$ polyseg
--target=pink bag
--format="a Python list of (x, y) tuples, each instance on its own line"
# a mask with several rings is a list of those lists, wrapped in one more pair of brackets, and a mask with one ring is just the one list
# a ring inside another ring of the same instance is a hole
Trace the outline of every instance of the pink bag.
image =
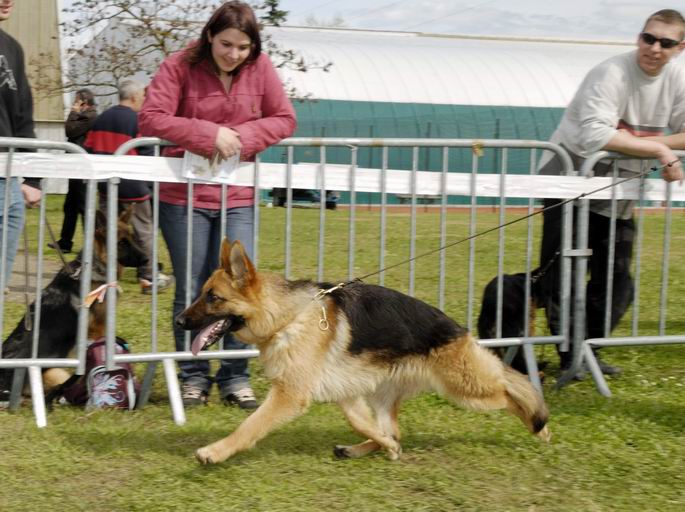
[[(104, 338), (92, 342), (88, 347), (86, 355), (86, 374), (77, 378), (62, 389), (62, 394), (67, 401), (74, 405), (84, 405), (88, 408), (107, 408), (134, 409), (138, 387), (131, 365), (127, 363), (120, 363), (112, 370), (106, 370), (106, 346)], [(115, 354), (129, 354), (130, 350), (127, 342), (117, 336), (115, 347)]]

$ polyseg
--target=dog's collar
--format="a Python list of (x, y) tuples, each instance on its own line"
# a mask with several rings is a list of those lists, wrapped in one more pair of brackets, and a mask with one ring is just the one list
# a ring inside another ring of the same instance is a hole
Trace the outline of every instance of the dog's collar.
[(70, 279), (77, 281), (79, 282), (82, 269), (81, 261), (79, 257), (71, 262), (67, 263), (64, 267), (64, 270), (67, 274)]
[(326, 310), (326, 305), (321, 301), (325, 296), (345, 286), (346, 283), (340, 283), (333, 287), (326, 289), (319, 289), (319, 290), (312, 300), (318, 302), (321, 307), (321, 314), (318, 325), (321, 331), (327, 331), (329, 328), (329, 323), (327, 319)]
[(313, 300), (319, 301), (325, 297), (323, 296), (330, 294), (335, 291), (342, 288), (348, 284), (350, 283), (339, 283), (339, 284), (333, 287), (326, 289), (319, 289), (318, 293), (314, 296)]
[(559, 255), (560, 255), (560, 251), (556, 251), (552, 258), (548, 261), (546, 265), (542, 268), (533, 276), (531, 276), (531, 283), (535, 283), (543, 277), (544, 277), (547, 272), (555, 262)]
[(319, 290), (312, 300), (318, 302), (321, 307), (321, 316), (319, 320), (318, 326), (321, 331), (327, 331), (329, 328), (329, 323), (327, 319), (326, 310), (326, 305), (322, 301), (325, 296), (330, 294), (337, 290), (341, 289), (351, 283), (358, 280), (357, 279), (350, 281), (346, 282), (342, 282), (337, 285), (327, 289), (319, 289)]

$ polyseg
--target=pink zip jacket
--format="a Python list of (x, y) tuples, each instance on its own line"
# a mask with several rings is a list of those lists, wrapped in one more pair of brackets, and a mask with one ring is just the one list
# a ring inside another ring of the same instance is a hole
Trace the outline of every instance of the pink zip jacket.
[[(228, 94), (208, 62), (192, 66), (185, 60), (185, 50), (167, 57), (147, 89), (145, 102), (139, 114), (139, 129), (142, 136), (153, 136), (168, 140), (180, 146), (168, 148), (163, 152), (164, 156), (181, 157), (185, 150), (208, 157), (214, 153), (214, 144), (220, 125), (239, 132), (242, 145), (241, 161), (253, 161), (256, 154), (294, 133), (296, 126), (295, 111), (269, 58), (264, 52), (253, 62), (244, 66), (234, 78)], [(209, 209), (221, 209), (221, 189), (219, 185), (193, 184), (194, 207)], [(187, 202), (187, 184), (160, 183), (160, 201), (184, 206)], [(254, 203), (253, 187), (229, 186), (227, 194), (227, 208), (249, 206)]]

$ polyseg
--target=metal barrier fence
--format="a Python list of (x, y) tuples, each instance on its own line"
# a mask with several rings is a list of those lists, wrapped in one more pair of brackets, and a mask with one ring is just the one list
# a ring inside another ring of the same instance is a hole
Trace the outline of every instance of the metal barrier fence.
[[(289, 139), (282, 142), (289, 156), (284, 164), (257, 162), (241, 165), (229, 178), (209, 180), (216, 183), (255, 186), (254, 223), (254, 262), (259, 265), (260, 248), (273, 248), (273, 241), (260, 236), (262, 230), (259, 189), (286, 188), (290, 200), (293, 188), (306, 188), (324, 190), (347, 190), (350, 194), (347, 216), (347, 279), (360, 276), (356, 259), (368, 246), (357, 247), (356, 240), (364, 205), (357, 204), (356, 195), (359, 191), (379, 194), (377, 259), (371, 269), (381, 285), (389, 281), (389, 270), (407, 262), (406, 293), (424, 298), (445, 310), (451, 280), (463, 278), (462, 268), (457, 269), (458, 276), (447, 271), (450, 236), (450, 222), (455, 215), (468, 217), (467, 228), (459, 238), (468, 242), (465, 303), (451, 301), (447, 310), (462, 307), (454, 317), (462, 321), (464, 308), (467, 327), (472, 329), (477, 291), (482, 283), (476, 277), (477, 249), (479, 206), (479, 198), (495, 198), (498, 202), (496, 223), (505, 224), (508, 198), (523, 198), (527, 221), (523, 256), (515, 270), (527, 272), (526, 305), (529, 297), (535, 227), (532, 220), (535, 199), (550, 197), (566, 199), (593, 190), (606, 183), (606, 178), (574, 178), (571, 160), (563, 149), (547, 142), (502, 140), (352, 139)], [(22, 171), (22, 175), (77, 177), (89, 180), (88, 220), (84, 249), (88, 249), (89, 232), (92, 237), (95, 179), (107, 178), (110, 199), (117, 194), (117, 177), (154, 181), (154, 219), (158, 218), (158, 183), (162, 181), (193, 182), (182, 177), (179, 160), (124, 155), (134, 147), (165, 144), (158, 139), (146, 138), (131, 141), (120, 148), (115, 156), (90, 155), (71, 158), (54, 155), (33, 158)], [(117, 296), (113, 288), (107, 291), (107, 363), (110, 368), (119, 362), (148, 363), (138, 407), (142, 407), (148, 398), (157, 364), (162, 361), (173, 418), (179, 424), (185, 423), (185, 418), (174, 361), (194, 359), (226, 359), (258, 356), (257, 350), (235, 351), (217, 350), (194, 356), (189, 352), (162, 351), (158, 343), (156, 274), (151, 307), (150, 351), (126, 355), (114, 355)], [(483, 340), (481, 344), (491, 347), (522, 347), (533, 383), (540, 388), (533, 348), (537, 344), (559, 344), (568, 349), (568, 322), (571, 305), (571, 260), (575, 255), (571, 245), (571, 215), (566, 215), (563, 238), (561, 300), (563, 332), (558, 336), (529, 336), (499, 340)], [(437, 269), (429, 272), (437, 282), (436, 294), (432, 296), (416, 285), (425, 281), (425, 272), (417, 277), (418, 245), (418, 197), (428, 195), (439, 198), (438, 238), (428, 251), (439, 255)], [(83, 345), (79, 337), (78, 359), (74, 360), (0, 360), (0, 367), (32, 368), (32, 392), (35, 411), (43, 407), (43, 416), (36, 415), (39, 426), (45, 425), (42, 386), (33, 380), (40, 381), (40, 367), (77, 367), (77, 372), (84, 372), (85, 336)], [(389, 224), (394, 211), (387, 201), (388, 194), (406, 194), (410, 196), (406, 251), (406, 258), (396, 254), (388, 261), (388, 236), (396, 234)], [(316, 280), (323, 281), (332, 263), (328, 256), (327, 213), (322, 200), (318, 213), (318, 232), (312, 248), (316, 255)], [(294, 272), (293, 245), (298, 232), (292, 202), (288, 199), (284, 215), (282, 270), (289, 279)], [(553, 151), (561, 158), (567, 177), (535, 176), (535, 163), (537, 150)], [(420, 147), (442, 148), (443, 164), (440, 173), (418, 170), (418, 151)], [(473, 151), (471, 173), (448, 172), (449, 153), (458, 149)], [(412, 170), (390, 170), (387, 165), (389, 151), (409, 147), (413, 156)], [(512, 267), (505, 255), (507, 241), (505, 228), (497, 233), (497, 266), (488, 277), (501, 276)], [(363, 168), (357, 165), (356, 153), (359, 147), (377, 148), (382, 154), (381, 169)], [(479, 151), (501, 150), (501, 164), (495, 175), (479, 172)], [(526, 175), (510, 174), (509, 154), (514, 151), (531, 152), (530, 165)], [(349, 147), (350, 160), (348, 165), (326, 163), (327, 147)], [(319, 163), (296, 163), (293, 156), (295, 147), (319, 148)], [(108, 239), (108, 278), (115, 281), (116, 271), (115, 240)], [(447, 204), (450, 196), (468, 197), (469, 207), (456, 210)], [(501, 336), (502, 277), (498, 282), (498, 303), (497, 334)], [(110, 227), (116, 220), (116, 201), (108, 201)], [(39, 234), (39, 262), (42, 258), (43, 237)], [(574, 347), (577, 354), (583, 350), (581, 338)], [(159, 251), (156, 243), (152, 260), (157, 263)], [(225, 232), (225, 208), (222, 208), (222, 232)], [(312, 277), (311, 267), (306, 267), (306, 275), (296, 277)], [(192, 199), (189, 193), (188, 213), (192, 212)], [(572, 206), (568, 204), (563, 207), (570, 213)], [(187, 258), (192, 258), (190, 247)]]
[[(468, 188), (460, 191), (470, 199), (469, 212), (469, 259), (467, 305), (467, 327), (472, 328), (475, 301), (475, 267), (477, 200), (479, 195), (499, 198), (499, 220), (503, 223), (506, 207), (507, 150), (514, 148), (529, 151), (545, 148), (561, 156), (569, 175), (572, 169), (566, 153), (558, 146), (546, 142), (495, 140), (475, 141), (471, 140), (339, 139), (287, 139), (280, 144), (288, 149), (285, 166), (267, 169), (273, 180), (273, 174), (285, 170), (286, 201), (284, 239), (283, 272), (289, 279), (292, 273), (293, 221), (292, 191), (295, 186), (318, 187), (323, 198), (329, 186), (350, 192), (347, 263), (347, 279), (359, 276), (355, 271), (357, 210), (361, 207), (355, 202), (358, 190), (381, 193), (380, 210), (378, 276), (379, 284), (384, 284), (388, 205), (386, 196), (390, 193), (403, 193), (411, 195), (408, 258), (408, 295), (414, 295), (416, 278), (417, 199), (422, 181), (432, 177), (435, 189), (421, 191), (440, 196), (440, 247), (447, 245), (447, 199), (450, 194), (447, 163), (450, 149), (465, 148), (471, 151), (476, 144), (479, 149), (500, 148), (503, 152), (499, 174), (491, 176), (490, 184), (485, 193), (478, 193), (479, 156), (473, 152), (471, 172), (468, 176)], [(185, 419), (176, 377), (173, 372), (173, 361), (192, 359), (189, 352), (190, 333), (186, 333), (185, 351), (181, 353), (157, 352), (156, 331), (151, 331), (151, 346), (148, 354), (114, 355), (114, 322), (116, 294), (111, 288), (108, 292), (108, 365), (112, 366), (119, 362), (150, 363), (143, 383), (140, 404), (144, 404), (150, 390), (157, 360), (163, 363), (173, 415), (177, 423), (182, 424)], [(533, 344), (563, 343), (567, 336), (563, 333), (558, 336), (526, 337), (502, 341), (482, 340), (483, 345), (495, 347), (506, 346), (523, 347), (533, 384), (541, 390)], [(263, 171), (264, 164), (258, 160), (253, 166), (249, 185), (254, 185), (254, 261), (258, 265), (260, 233), (259, 189), (271, 189), (275, 185)], [(314, 182), (296, 184), (294, 177), (300, 167), (294, 160), (295, 147), (317, 147), (320, 151), (320, 161), (316, 164), (316, 172), (310, 176)], [(441, 173), (427, 173), (418, 170), (418, 147), (437, 147), (443, 149), (443, 164)], [(323, 282), (326, 250), (326, 206), (321, 202), (319, 209), (317, 248), (317, 280)], [(387, 168), (388, 154), (392, 148), (411, 148), (413, 157), (411, 171), (394, 171)], [(379, 147), (383, 154), (381, 169), (362, 169), (357, 164), (356, 154), (359, 147)], [(350, 165), (329, 169), (326, 160), (326, 147), (350, 147)], [(438, 274), (438, 307), (443, 308), (445, 303), (446, 250), (441, 250)], [(202, 359), (253, 357), (259, 354), (254, 350), (225, 350), (202, 354)], [(145, 138), (130, 141), (117, 150), (117, 155), (124, 155), (134, 148), (164, 143), (157, 139)], [(530, 274), (533, 232), (530, 220), (527, 230), (526, 268)], [(503, 273), (505, 230), (499, 231), (498, 276)], [(564, 312), (568, 317), (570, 280), (563, 285)], [(226, 218), (225, 205), (221, 207), (221, 232), (225, 233)], [(191, 304), (189, 275), (187, 275), (185, 305)], [(109, 182), (109, 197), (116, 196), (116, 178)], [(155, 182), (154, 211), (158, 211), (158, 182)], [(192, 194), (188, 191), (188, 216), (193, 211)], [(527, 197), (530, 189), (524, 188), (513, 196)], [(502, 304), (502, 286), (498, 287), (498, 305)], [(193, 257), (189, 242), (186, 258), (189, 262)], [(188, 224), (188, 241), (192, 240), (192, 223)], [(531, 158), (530, 173), (535, 173), (535, 158)], [(528, 213), (533, 211), (533, 199), (528, 199)], [(498, 333), (501, 333), (501, 313), (498, 313)], [(392, 178), (392, 173), (400, 181), (399, 188)], [(156, 308), (153, 301), (153, 326)]]
[[(3, 360), (0, 353), (0, 368), (17, 368), (14, 375), (9, 405), (9, 410), (15, 410), (19, 405), (26, 372), (28, 369), (34, 412), (38, 427), (44, 427), (47, 421), (40, 368), (53, 367), (75, 368), (77, 372), (83, 373), (85, 366), (86, 339), (88, 323), (88, 309), (83, 300), (89, 291), (87, 287), (91, 277), (92, 267), (94, 220), (95, 182), (90, 182), (87, 187), (85, 222), (85, 241), (83, 249), (83, 261), (80, 290), (81, 299), (78, 314), (78, 334), (76, 342), (77, 359), (49, 360), (37, 360), (39, 327), (41, 320), (41, 295), (43, 271), (43, 249), (45, 241), (46, 195), (42, 195), (39, 208), (39, 221), (38, 252), (36, 274), (36, 299), (30, 359)], [(2, 239), (0, 245), (0, 319), (0, 334), (4, 333), (4, 323), (7, 252), (9, 230), (10, 184), (12, 177), (12, 165), (17, 149), (32, 150), (53, 150), (85, 154), (85, 150), (74, 144), (68, 143), (33, 140), (22, 138), (0, 138), (0, 148), (7, 148), (4, 178), (5, 184), (2, 224)], [(28, 274), (28, 266), (24, 270)], [(23, 251), (29, 251), (26, 246)]]
[[(86, 335), (88, 324), (88, 308), (85, 304), (85, 297), (90, 292), (91, 270), (93, 263), (93, 241), (95, 218), (96, 182), (118, 172), (93, 168), (87, 158), (59, 160), (55, 155), (36, 154), (24, 159), (24, 169), (17, 172), (13, 167), (13, 148), (6, 159), (6, 180), (11, 176), (27, 176), (73, 178), (80, 178), (88, 181), (86, 220), (79, 306), (79, 334), (77, 346), (77, 357), (72, 359), (37, 358), (37, 343), (41, 320), (40, 316), (43, 251), (45, 243), (45, 196), (41, 200), (40, 231), (38, 242), (38, 283), (36, 291), (36, 314), (34, 327), (32, 358), (0, 359), (0, 369), (15, 369), (9, 409), (17, 409), (21, 398), (25, 369), (28, 368), (31, 379), (31, 393), (38, 426), (46, 426), (45, 402), (40, 368), (74, 368), (77, 374), (85, 373)], [(107, 368), (111, 370), (119, 362), (149, 363), (136, 405), (140, 407), (144, 406), (148, 398), (157, 363), (162, 361), (174, 419), (179, 424), (183, 424), (185, 419), (177, 377), (174, 370), (174, 361), (245, 358), (258, 356), (257, 350), (227, 351), (208, 351), (195, 357), (187, 350), (183, 352), (159, 352), (157, 346), (157, 277), (158, 245), (155, 239), (152, 258), (153, 264), (150, 352), (136, 354), (128, 359), (114, 358), (117, 292), (115, 286), (107, 286), (106, 345)], [(117, 279), (117, 200), (109, 200), (107, 204), (107, 283), (114, 284)], [(70, 144), (58, 144), (46, 141), (0, 138), (0, 146), (42, 149), (63, 149), (86, 154), (80, 147)], [(132, 148), (151, 144), (164, 145), (159, 139), (138, 139), (120, 147), (116, 155), (124, 155)], [(107, 185), (107, 196), (114, 199), (118, 196), (118, 178), (109, 178)], [(157, 233), (158, 223), (158, 179), (154, 184), (155, 199), (154, 204), (153, 230)], [(116, 158), (114, 166), (119, 164), (117, 157), (93, 157), (89, 155), (90, 160), (105, 162), (106, 167), (113, 161), (106, 159)], [(0, 296), (0, 333), (4, 317), (4, 296)], [(3, 232), (6, 239), (8, 217), (5, 211)], [(192, 259), (192, 251), (189, 247), (188, 259)], [(187, 211), (192, 211), (192, 197)], [(189, 343), (189, 332), (186, 338), (186, 350)], [(221, 225), (226, 225), (224, 212)], [(189, 238), (192, 235), (192, 224), (190, 224)], [(3, 251), (8, 246), (3, 239)], [(188, 294), (186, 302), (191, 302)]]
[[(574, 336), (576, 346), (582, 348), (574, 353), (573, 371), (579, 369), (584, 361), (591, 374), (600, 393), (605, 396), (611, 396), (611, 392), (599, 366), (593, 349), (604, 347), (685, 344), (685, 332), (677, 335), (666, 335), (666, 315), (668, 304), (668, 291), (671, 280), (670, 269), (670, 256), (672, 244), (672, 232), (674, 183), (665, 183), (657, 190), (653, 190), (655, 180), (647, 180), (640, 178), (639, 183), (637, 218), (637, 238), (634, 256), (633, 275), (635, 276), (634, 297), (631, 314), (630, 336), (611, 336), (611, 314), (613, 297), (615, 256), (616, 227), (618, 194), (616, 188), (612, 189), (611, 217), (607, 274), (606, 298), (603, 337), (586, 339), (586, 324), (585, 307), (577, 308)], [(664, 229), (662, 239), (659, 287), (658, 316), (658, 335), (638, 336), (638, 331), (641, 313), (640, 302), (641, 276), (643, 272), (645, 203), (650, 200), (664, 201)], [(578, 247), (581, 251), (575, 265), (575, 288), (579, 303), (585, 304), (585, 282), (589, 253), (583, 250), (588, 248), (588, 233), (589, 199), (584, 199), (579, 202)], [(612, 183), (619, 182), (619, 161), (624, 160), (640, 160), (633, 157), (602, 151), (590, 156), (584, 163), (580, 171), (580, 176), (592, 176), (595, 168), (601, 161), (612, 160)], [(642, 169), (647, 169), (651, 162), (642, 159)], [(685, 155), (685, 151), (677, 151), (676, 155), (682, 159)], [(652, 183), (651, 187), (647, 185), (648, 181)]]
[[(403, 189), (392, 187), (393, 192), (409, 195), (410, 226), (408, 234), (409, 244), (407, 258), (408, 280), (406, 292), (412, 296), (416, 293), (417, 238), (418, 196), (425, 195), (436, 197), (439, 202), (439, 239), (434, 249), (439, 253), (437, 273), (438, 289), (436, 298), (423, 297), (444, 310), (447, 278), (446, 265), (449, 249), (439, 249), (448, 246), (448, 196), (461, 195), (467, 198), (468, 230), (462, 237), (468, 244), (468, 267), (466, 281), (466, 327), (473, 331), (477, 295), (483, 285), (476, 287), (476, 252), (478, 233), (477, 221), (479, 208), (478, 198), (495, 198), (498, 202), (498, 224), (505, 224), (508, 197), (525, 199), (527, 217), (525, 259), (517, 270), (526, 271), (525, 317), (529, 318), (532, 261), (533, 257), (533, 219), (534, 199), (529, 186), (510, 187), (512, 180), (525, 177), (520, 175), (509, 175), (510, 150), (530, 151), (529, 166), (518, 171), (527, 171), (529, 177), (536, 174), (536, 150), (549, 150), (560, 156), (567, 176), (573, 173), (572, 164), (565, 151), (557, 145), (539, 141), (493, 140), (361, 139), (291, 139), (281, 143), (288, 146), (288, 163), (292, 160), (292, 146), (320, 146), (320, 196), (324, 197), (329, 180), (325, 180), (326, 170), (326, 148), (333, 146), (349, 146), (351, 150), (349, 172), (350, 210), (348, 234), (348, 280), (358, 276), (360, 272), (355, 272), (355, 214), (359, 206), (356, 201), (358, 175), (370, 171), (357, 166), (357, 148), (379, 147), (382, 152), (377, 188), (368, 185), (363, 189), (380, 193), (380, 221), (378, 235), (378, 284), (385, 285), (385, 268), (398, 264), (386, 260), (387, 216), (392, 209), (387, 200), (389, 181), (393, 181), (393, 173), (404, 173)], [(530, 336), (531, 326), (525, 325), (525, 337), (501, 339), (503, 290), (502, 279), (504, 272), (506, 232), (505, 228), (497, 230), (497, 239), (497, 269), (492, 272), (491, 277), (498, 276), (496, 333), (498, 340), (480, 340), (481, 345), (493, 348), (511, 347), (506, 356), (510, 362), (519, 346), (523, 351), (531, 380), (538, 389), (542, 389), (532, 345), (547, 344), (563, 344), (568, 337), (565, 331), (556, 336)], [(440, 173), (418, 171), (419, 148), (438, 148), (442, 150)], [(388, 169), (389, 150), (408, 147), (412, 152), (411, 171), (392, 171)], [(469, 173), (449, 173), (450, 150), (467, 149), (471, 154), (471, 168)], [(320, 210), (317, 278), (322, 281), (325, 247), (325, 211), (323, 201)], [(499, 168), (486, 171), (493, 174), (479, 174), (481, 153), (486, 150), (500, 150), (501, 155)], [(561, 287), (564, 318), (568, 318), (570, 303), (570, 280), (564, 280)], [(291, 257), (289, 253), (291, 230), (286, 229), (285, 275), (289, 277)], [(289, 164), (287, 182), (290, 191), (292, 170)], [(570, 266), (570, 260), (564, 256), (564, 267)], [(564, 237), (566, 247), (570, 247), (570, 238)], [(569, 222), (565, 233), (571, 232), (570, 219), (568, 215)], [(462, 321), (463, 309), (460, 316), (452, 315)], [(545, 197), (544, 192), (538, 198)]]

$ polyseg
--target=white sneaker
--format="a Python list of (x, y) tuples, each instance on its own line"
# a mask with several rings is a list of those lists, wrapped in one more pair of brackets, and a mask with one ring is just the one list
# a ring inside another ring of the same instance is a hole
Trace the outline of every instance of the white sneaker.
[[(157, 288), (158, 292), (160, 292), (171, 286), (175, 282), (174, 277), (160, 272), (157, 276)], [(139, 280), (141, 287), (141, 292), (144, 294), (152, 294), (153, 286), (153, 282), (147, 279), (141, 278)]]
[(204, 390), (191, 384), (185, 383), (182, 386), (182, 391), (181, 396), (183, 403), (184, 407), (191, 407), (201, 405), (206, 405), (207, 401), (207, 392)]

